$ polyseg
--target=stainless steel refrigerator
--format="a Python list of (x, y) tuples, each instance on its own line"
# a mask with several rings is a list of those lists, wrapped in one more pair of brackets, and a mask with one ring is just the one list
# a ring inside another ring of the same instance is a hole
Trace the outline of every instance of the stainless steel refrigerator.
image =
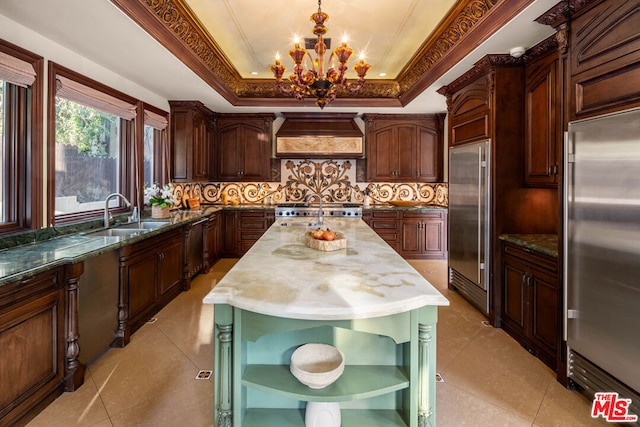
[(640, 108), (569, 123), (565, 146), (565, 230), (564, 234), (565, 290), (565, 337), (568, 349), (568, 377), (588, 393), (616, 391), (623, 397), (632, 399), (631, 413), (640, 414), (640, 287)]
[(450, 285), (456, 289), (469, 301), (487, 315), (489, 311), (489, 274), (490, 262), (489, 258), (490, 230), (489, 210), (490, 140), (449, 148), (449, 279)]

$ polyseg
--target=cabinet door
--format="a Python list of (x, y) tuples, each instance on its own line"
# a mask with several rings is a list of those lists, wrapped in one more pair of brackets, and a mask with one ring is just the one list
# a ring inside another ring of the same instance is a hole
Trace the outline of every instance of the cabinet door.
[(179, 236), (171, 241), (163, 242), (159, 256), (159, 269), (158, 292), (158, 296), (161, 297), (175, 287), (182, 284), (183, 274), (183, 266), (184, 256), (182, 240)]
[(210, 135), (209, 126), (206, 119), (202, 114), (199, 113), (195, 115), (194, 122), (194, 136), (193, 159), (193, 177), (197, 180), (207, 180), (210, 175)]
[(527, 266), (510, 257), (505, 257), (503, 277), (504, 279), (504, 286), (503, 321), (510, 331), (514, 332), (522, 337), (526, 336), (527, 312), (526, 304), (527, 300), (526, 295), (527, 286), (526, 282), (527, 278)]
[(396, 133), (397, 145), (396, 159), (397, 168), (395, 172), (395, 180), (404, 181), (414, 181), (417, 176), (417, 129), (415, 125), (402, 125), (394, 129)]
[(130, 325), (136, 325), (143, 314), (154, 306), (156, 299), (156, 289), (157, 271), (156, 267), (159, 260), (159, 254), (155, 251), (151, 251), (140, 255), (128, 262), (125, 268), (125, 279), (129, 285), (124, 288), (129, 290), (129, 312), (128, 321)]
[(373, 133), (369, 141), (370, 147), (369, 153), (368, 180), (375, 180), (391, 181), (395, 179), (395, 172), (397, 169), (397, 156), (398, 148), (397, 141), (394, 141), (395, 133), (393, 128), (389, 127)]
[(424, 226), (422, 220), (418, 219), (403, 219), (401, 229), (402, 229), (401, 238), (402, 236), (401, 245), (401, 252), (402, 256), (419, 255), (423, 253), (424, 237)]
[(557, 344), (559, 331), (557, 302), (558, 298), (558, 292), (555, 278), (539, 270), (532, 270), (532, 274), (530, 284), (530, 290), (531, 328), (530, 335), (533, 342), (553, 359), (557, 358), (556, 357)]
[(421, 182), (439, 182), (441, 175), (439, 165), (439, 159), (440, 153), (438, 136), (436, 131), (422, 127), (418, 127), (417, 132), (417, 153), (416, 157), (417, 161), (416, 172), (416, 176), (415, 180)]
[(227, 211), (222, 213), (222, 232), (223, 236), (222, 253), (221, 255), (224, 257), (237, 257), (237, 252), (236, 219), (236, 212), (232, 211)]
[(238, 125), (225, 128), (219, 131), (218, 142), (218, 177), (220, 180), (235, 181), (240, 179), (240, 173), (244, 165), (240, 163), (243, 161), (241, 150), (243, 149), (241, 141), (243, 135), (242, 128)]
[(525, 185), (539, 187), (556, 186), (557, 180), (557, 168), (556, 151), (559, 144), (560, 133), (557, 121), (556, 105), (559, 95), (557, 87), (557, 61), (554, 55), (550, 55), (528, 65), (526, 80), (526, 102), (525, 106), (526, 122), (525, 149)]
[(51, 394), (55, 396), (60, 395), (60, 384), (64, 381), (65, 345), (65, 300), (61, 282), (63, 275), (61, 271), (53, 270), (19, 282), (5, 284), (0, 287), (0, 347), (2, 354), (0, 361), (1, 384), (0, 389), (0, 425), (23, 425), (23, 422), (17, 422), (26, 412), (40, 404)]
[(446, 252), (446, 224), (444, 220), (440, 219), (426, 219), (423, 224), (424, 248), (423, 253), (431, 258), (441, 258), (445, 256)]
[(242, 154), (241, 179), (249, 181), (258, 181), (267, 180), (269, 167), (270, 147), (264, 131), (260, 129), (247, 126), (243, 128), (242, 145)]

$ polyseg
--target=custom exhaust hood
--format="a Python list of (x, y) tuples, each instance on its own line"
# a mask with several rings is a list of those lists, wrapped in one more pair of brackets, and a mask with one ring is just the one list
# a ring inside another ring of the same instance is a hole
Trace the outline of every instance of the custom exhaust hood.
[(285, 121), (276, 133), (276, 157), (287, 158), (320, 158), (324, 157), (339, 158), (362, 158), (364, 154), (364, 138), (362, 132), (354, 120), (356, 113), (283, 113)]

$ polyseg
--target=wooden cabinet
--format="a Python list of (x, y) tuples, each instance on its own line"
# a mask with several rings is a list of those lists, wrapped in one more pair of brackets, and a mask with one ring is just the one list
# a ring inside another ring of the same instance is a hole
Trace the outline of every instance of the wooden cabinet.
[(525, 185), (532, 187), (556, 187), (558, 182), (558, 165), (560, 157), (562, 120), (560, 115), (561, 93), (559, 69), (558, 64), (558, 53), (557, 48), (548, 54), (526, 64), (525, 79), (525, 157), (524, 179)]
[(561, 338), (560, 293), (557, 283), (557, 259), (508, 243), (503, 241), (503, 273), (504, 295), (502, 321), (504, 330), (517, 340), (529, 351), (554, 370), (557, 368), (558, 352)]
[(447, 257), (447, 212), (443, 210), (428, 211), (430, 212), (406, 211), (402, 212), (401, 229), (401, 247), (399, 252), (403, 257), (408, 258), (443, 259)]
[(173, 181), (179, 182), (208, 181), (213, 176), (212, 165), (213, 134), (215, 125), (214, 114), (201, 103), (197, 101), (170, 101), (170, 109), (172, 168), (171, 172)]
[(220, 257), (222, 245), (222, 238), (221, 225), (222, 223), (221, 212), (216, 212), (208, 217), (204, 243), (204, 264), (203, 269), (204, 273), (208, 273), (211, 268)]
[(255, 209), (239, 209), (223, 212), (223, 219), (224, 237), (222, 253), (222, 257), (242, 257), (275, 221), (275, 215), (273, 210)]
[(271, 145), (273, 114), (227, 114), (219, 116), (217, 139), (217, 179), (221, 181), (265, 181), (269, 179), (270, 172)]
[(447, 214), (446, 210), (412, 211), (393, 209), (374, 209), (368, 212), (363, 213), (363, 220), (386, 242), (404, 258), (439, 259), (447, 258)]
[(129, 341), (130, 335), (142, 326), (152, 315), (156, 313), (183, 290), (185, 257), (184, 239), (183, 228), (177, 228), (151, 238), (120, 248), (120, 266), (119, 324), (115, 342), (115, 346), (125, 346)]
[(62, 269), (54, 269), (0, 287), (0, 347), (2, 354), (0, 361), (1, 384), (0, 389), (0, 424), (5, 425), (23, 424), (45, 405), (62, 393), (65, 373), (65, 316), (64, 275)]
[(443, 157), (443, 125), (444, 115), (397, 115), (371, 114), (364, 117), (366, 125), (367, 163), (367, 180), (372, 181), (397, 182), (438, 182), (442, 181)]
[(401, 242), (399, 218), (399, 211), (395, 210), (378, 210), (376, 209), (369, 212), (363, 212), (363, 220), (386, 242), (396, 251), (400, 253)]
[(570, 61), (571, 87), (569, 101), (571, 105), (569, 121), (640, 106), (640, 39), (637, 34), (640, 23), (640, 0), (604, 1), (578, 2), (580, 9), (573, 14), (570, 29)]

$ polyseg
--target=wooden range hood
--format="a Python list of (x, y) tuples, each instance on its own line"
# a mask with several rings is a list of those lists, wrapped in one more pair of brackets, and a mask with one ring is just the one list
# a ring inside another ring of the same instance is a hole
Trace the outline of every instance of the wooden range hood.
[(308, 113), (283, 113), (285, 121), (276, 133), (276, 157), (285, 158), (362, 158), (364, 154), (364, 138), (362, 132), (354, 120), (356, 113)]

